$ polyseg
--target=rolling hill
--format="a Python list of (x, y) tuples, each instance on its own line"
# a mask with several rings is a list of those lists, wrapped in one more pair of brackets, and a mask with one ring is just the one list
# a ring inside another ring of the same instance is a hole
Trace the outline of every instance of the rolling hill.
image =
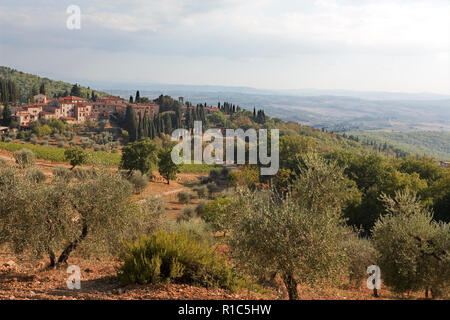
[[(37, 85), (39, 87), (44, 82), (47, 90), (46, 94), (50, 97), (60, 94), (66, 91), (70, 93), (73, 84), (66, 82), (53, 80), (48, 78), (39, 77), (39, 76), (27, 73), (3, 66), (0, 66), (0, 78), (2, 78), (15, 81), (19, 89), (20, 101), (22, 102), (26, 102), (29, 95), (33, 87), (33, 86)], [(81, 91), (83, 98), (88, 94), (90, 95), (92, 90), (85, 87), (81, 86)], [(94, 90), (95, 94), (99, 96), (106, 95), (107, 93), (100, 91)]]

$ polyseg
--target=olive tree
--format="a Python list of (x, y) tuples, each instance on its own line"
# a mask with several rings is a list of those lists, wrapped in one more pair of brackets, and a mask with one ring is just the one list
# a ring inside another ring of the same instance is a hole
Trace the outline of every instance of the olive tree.
[(407, 190), (396, 192), (393, 198), (383, 195), (382, 197), (387, 213), (379, 218), (373, 229), (373, 238), (375, 247), (378, 253), (378, 261), (384, 283), (390, 287), (394, 292), (401, 293), (424, 290), (427, 297), (430, 288), (434, 295), (450, 285), (450, 278), (448, 269), (450, 246), (449, 225), (444, 223), (439, 224), (433, 221), (431, 212), (424, 208), (415, 194)]
[(13, 152), (13, 156), (17, 164), (22, 168), (24, 168), (32, 166), (35, 164), (35, 155), (31, 150), (27, 149), (26, 148)]
[(126, 169), (130, 173), (134, 170), (139, 170), (142, 174), (146, 174), (150, 173), (157, 163), (158, 159), (158, 149), (157, 145), (148, 139), (146, 139), (136, 142), (130, 143), (122, 149), (122, 156), (120, 166), (121, 169)]
[(239, 192), (237, 196), (241, 206), (241, 213), (235, 223), (229, 241), (234, 257), (243, 268), (259, 277), (271, 274), (279, 274), (287, 290), (289, 299), (299, 299), (297, 286), (299, 282), (313, 284), (322, 279), (330, 279), (339, 278), (346, 269), (346, 257), (344, 243), (350, 232), (342, 223), (340, 215), (329, 211), (320, 213), (312, 212), (288, 195), (284, 199), (280, 199), (270, 192), (251, 192), (247, 190)]
[(71, 170), (77, 166), (78, 166), (82, 165), (86, 163), (88, 159), (88, 153), (85, 152), (82, 148), (78, 147), (74, 147), (70, 148), (67, 148), (64, 153), (65, 158), (70, 162), (71, 166)]
[(106, 170), (100, 172), (90, 179), (76, 180), (69, 184), (63, 179), (56, 177), (49, 183), (39, 183), (30, 178), (23, 171), (11, 168), (0, 168), (0, 243), (7, 243), (16, 253), (25, 254), (38, 258), (48, 254), (50, 267), (66, 263), (71, 253), (78, 248), (83, 251), (98, 251), (111, 252), (117, 248), (122, 240), (131, 234), (130, 227), (137, 216), (136, 205), (130, 201), (131, 185), (119, 175)]

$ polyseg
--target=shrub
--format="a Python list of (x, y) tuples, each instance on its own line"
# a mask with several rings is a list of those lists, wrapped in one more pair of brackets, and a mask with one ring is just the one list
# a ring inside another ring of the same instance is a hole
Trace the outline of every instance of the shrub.
[(185, 191), (180, 191), (177, 195), (179, 202), (183, 204), (188, 204), (193, 198), (193, 194), (189, 192)]
[(76, 146), (76, 144), (75, 140), (70, 140), (69, 143), (70, 146), (72, 147)]
[(193, 191), (197, 192), (198, 198), (206, 198), (208, 195), (208, 188), (206, 186), (202, 185), (203, 186), (197, 186), (193, 188)]
[(37, 168), (31, 168), (27, 170), (26, 174), (27, 178), (36, 183), (38, 183), (42, 182), (46, 180), (46, 176), (43, 171)]
[(94, 143), (91, 139), (87, 138), (82, 138), (80, 141), (83, 148), (84, 149), (91, 148)]
[(92, 178), (96, 176), (96, 172), (95, 169), (91, 168), (85, 168), (77, 167), (72, 170), (72, 172), (74, 177), (80, 180), (83, 180)]
[(189, 220), (185, 221), (180, 221), (174, 225), (173, 231), (182, 232), (187, 233), (195, 239), (199, 241), (203, 241), (208, 243), (213, 246), (214, 242), (214, 237), (212, 231), (211, 233), (211, 228), (208, 224), (201, 220)]
[(13, 153), (13, 157), (14, 157), (16, 162), (20, 167), (24, 168), (32, 166), (35, 164), (35, 155), (31, 150), (27, 149), (22, 149)]
[(148, 195), (145, 199), (141, 204), (140, 209), (140, 214), (139, 218), (136, 222), (132, 229), (134, 234), (151, 234), (151, 233), (165, 228), (168, 223), (165, 209), (166, 205), (165, 201), (162, 197), (158, 197), (153, 195)]
[(139, 171), (133, 171), (133, 172), (128, 178), (129, 182), (131, 182), (133, 186), (135, 194), (136, 193), (137, 194), (142, 192), (147, 187), (148, 183), (148, 179), (146, 175), (144, 173), (144, 175)]
[(195, 209), (195, 211), (198, 216), (201, 216), (205, 213), (206, 209), (205, 211), (207, 204), (208, 203), (204, 200), (200, 200)]
[(119, 270), (118, 277), (122, 284), (129, 284), (136, 283), (140, 284), (157, 283), (167, 281), (197, 285), (208, 287), (218, 287), (226, 289), (234, 289), (235, 285), (235, 279), (231, 270), (227, 263), (209, 247), (206, 243), (197, 240), (193, 237), (186, 233), (180, 232), (167, 233), (166, 231), (159, 231), (154, 233), (149, 237), (142, 236), (134, 242), (126, 244), (123, 256), (124, 263)]
[(31, 136), (29, 141), (31, 142), (29, 143), (35, 144), (33, 145), (37, 144), (38, 140), (36, 136)]
[(233, 187), (240, 186), (249, 187), (253, 187), (259, 182), (260, 178), (259, 174), (260, 174), (258, 167), (253, 165), (244, 165), (238, 170), (234, 170), (229, 173), (229, 178), (228, 185)]
[(209, 175), (212, 180), (216, 180), (219, 176), (220, 178), (220, 172), (217, 170), (211, 170), (209, 174)]
[(73, 175), (71, 171), (67, 168), (63, 166), (56, 166), (53, 171), (53, 175), (58, 178), (62, 179), (65, 181), (69, 181), (72, 179)]
[(19, 139), (23, 140), (24, 139), (26, 138), (26, 133), (23, 131), (19, 131), (17, 134), (16, 138)]
[(7, 136), (13, 140), (15, 140), (17, 136), (17, 135), (14, 131), (11, 131), (7, 134), (9, 135)]
[(177, 218), (177, 222), (184, 221), (188, 221), (195, 217), (195, 211), (193, 207), (192, 206), (188, 206), (184, 208), (183, 209), (180, 214)]
[(223, 167), (220, 172), (221, 175), (225, 178), (228, 176), (229, 172), (227, 168), (225, 167)]
[(213, 183), (209, 183), (208, 182), (207, 187), (209, 194), (213, 194), (219, 192), (220, 190), (220, 188), (216, 185), (218, 184)]
[(63, 141), (59, 141), (57, 145), (59, 148), (63, 148), (65, 146), (65, 142)]

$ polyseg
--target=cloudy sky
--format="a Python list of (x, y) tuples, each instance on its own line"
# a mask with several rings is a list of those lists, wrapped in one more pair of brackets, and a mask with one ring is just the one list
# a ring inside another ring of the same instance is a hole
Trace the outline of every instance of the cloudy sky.
[[(203, 0), (69, 0), (0, 0), (0, 64), (57, 79), (72, 81), (150, 83), (243, 86), (272, 89), (296, 89), (301, 88), (450, 93), (450, 0)], [(81, 30), (66, 29), (68, 5), (78, 5), (81, 10)]]

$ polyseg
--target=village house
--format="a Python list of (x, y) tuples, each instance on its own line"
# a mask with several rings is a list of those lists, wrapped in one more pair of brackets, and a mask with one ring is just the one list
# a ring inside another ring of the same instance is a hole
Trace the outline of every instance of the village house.
[(48, 100), (46, 96), (47, 95), (41, 94), (37, 94), (39, 95), (34, 95), (33, 98), (34, 103), (43, 104), (47, 104)]
[(29, 127), (30, 123), (37, 120), (42, 119), (48, 120), (53, 119), (61, 119), (69, 123), (81, 123), (92, 119), (96, 120), (107, 119), (114, 114), (125, 115), (125, 110), (129, 104), (134, 109), (136, 113), (143, 116), (146, 111), (151, 120), (159, 113), (159, 105), (154, 103), (134, 103), (130, 104), (125, 100), (118, 96), (110, 96), (100, 97), (94, 102), (75, 96), (69, 96), (49, 101), (45, 95), (41, 94), (34, 96), (35, 103), (22, 107), (16, 107), (12, 108), (13, 118), (22, 127)]
[(144, 116), (145, 112), (147, 112), (149, 118), (152, 119), (159, 113), (159, 105), (154, 103), (134, 103), (129, 105), (131, 105), (131, 106), (134, 110), (136, 114), (137, 115), (141, 114), (141, 116)]

